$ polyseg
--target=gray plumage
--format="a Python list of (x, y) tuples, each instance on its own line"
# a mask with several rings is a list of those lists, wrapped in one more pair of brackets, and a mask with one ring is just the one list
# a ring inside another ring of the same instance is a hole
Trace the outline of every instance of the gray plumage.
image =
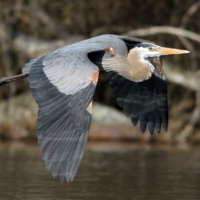
[(151, 134), (154, 134), (154, 127), (160, 133), (162, 123), (165, 130), (167, 131), (168, 121), (167, 92), (167, 87), (161, 62), (158, 51), (165, 52), (161, 47), (157, 46), (152, 42), (135, 38), (112, 35), (102, 35), (67, 46), (53, 51), (45, 55), (35, 59), (26, 64), (22, 71), (24, 74), (28, 74), (28, 78), (32, 94), (36, 101), (39, 107), (37, 123), (37, 130), (38, 144), (42, 152), (42, 157), (46, 164), (46, 170), (52, 170), (54, 178), (60, 174), (61, 182), (73, 180), (82, 159), (87, 140), (89, 128), (91, 123), (92, 101), (98, 78), (99, 71), (105, 73), (113, 92), (117, 99), (118, 104), (122, 107), (126, 116), (130, 116), (134, 125), (136, 125), (139, 119), (142, 132), (146, 130), (147, 123)]

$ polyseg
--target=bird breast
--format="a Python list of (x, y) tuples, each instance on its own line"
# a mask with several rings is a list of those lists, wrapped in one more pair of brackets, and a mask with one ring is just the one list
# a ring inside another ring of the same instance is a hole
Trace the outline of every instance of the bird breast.
[(142, 54), (139, 52), (137, 47), (132, 49), (131, 49), (128, 54), (127, 58), (127, 62), (130, 68), (130, 75), (128, 79), (133, 81), (136, 82), (140, 82), (149, 79), (152, 75), (155, 69), (153, 65), (147, 60), (143, 58)]

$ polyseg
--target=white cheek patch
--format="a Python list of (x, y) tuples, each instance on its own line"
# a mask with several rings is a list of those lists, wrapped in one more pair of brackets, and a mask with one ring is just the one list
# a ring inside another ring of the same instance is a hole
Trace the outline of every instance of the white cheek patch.
[[(155, 49), (157, 49), (161, 46), (157, 46), (152, 44), (153, 45), (150, 45), (153, 49), (151, 50), (148, 49), (148, 47), (138, 47), (139, 49), (139, 51), (141, 55), (141, 57), (145, 58), (143, 59), (150, 57), (156, 57), (154, 56), (158, 57), (162, 55), (157, 51)], [(146, 43), (148, 45), (150, 44)]]

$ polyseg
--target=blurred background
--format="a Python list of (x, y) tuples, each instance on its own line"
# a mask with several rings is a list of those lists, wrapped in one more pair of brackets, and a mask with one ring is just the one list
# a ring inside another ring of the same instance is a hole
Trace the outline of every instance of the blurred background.
[[(138, 127), (132, 127), (129, 119), (126, 119), (122, 114), (117, 112), (121, 110), (112, 94), (104, 75), (101, 75), (94, 98), (94, 101), (100, 104), (94, 106), (93, 118), (93, 122), (90, 133), (89, 139), (94, 140), (126, 140), (131, 141), (154, 142), (174, 143), (185, 141), (192, 143), (200, 143), (200, 122), (199, 118), (200, 96), (200, 88), (199, 90), (200, 76), (200, 44), (200, 2), (196, 0), (169, 0), (156, 2), (151, 0), (137, 0), (133, 1), (129, 0), (96, 0), (92, 1), (88, 0), (62, 0), (58, 1), (50, 0), (10, 0), (8, 1), (0, 0), (0, 76), (7, 76), (20, 74), (21, 70), (25, 63), (34, 58), (47, 53), (52, 50), (78, 41), (102, 34), (116, 34), (142, 38), (156, 42), (158, 45), (181, 49), (186, 49), (192, 52), (187, 55), (181, 55), (164, 57), (164, 67), (168, 83), (169, 109), (169, 129), (168, 133), (163, 133), (158, 137), (157, 131), (153, 138), (147, 133), (142, 135)], [(30, 93), (28, 81), (24, 79), (4, 86), (0, 88), (0, 140), (20, 140), (27, 139), (36, 140), (35, 132), (36, 126), (37, 106)], [(116, 112), (119, 114), (115, 119)]]
[(138, 124), (135, 128), (129, 119), (124, 116), (113, 95), (104, 75), (100, 76), (94, 98), (93, 119), (89, 135), (89, 140), (84, 157), (74, 183), (60, 185), (59, 179), (54, 181), (50, 173), (47, 174), (44, 168), (44, 163), (40, 157), (40, 151), (37, 145), (36, 132), (37, 106), (30, 92), (28, 80), (24, 79), (0, 87), (0, 199), (68, 199), (118, 199), (188, 199), (200, 199), (200, 114), (200, 0), (166, 0), (162, 1), (148, 0), (48, 0), (0, 0), (0, 76), (9, 76), (20, 74), (25, 63), (34, 58), (47, 53), (52, 50), (85, 39), (102, 34), (113, 34), (130, 36), (150, 40), (161, 46), (190, 50), (191, 54), (164, 57), (164, 68), (168, 84), (169, 124), (169, 129), (167, 133), (162, 131), (160, 135), (155, 131), (154, 136), (150, 136), (148, 130), (142, 135)]

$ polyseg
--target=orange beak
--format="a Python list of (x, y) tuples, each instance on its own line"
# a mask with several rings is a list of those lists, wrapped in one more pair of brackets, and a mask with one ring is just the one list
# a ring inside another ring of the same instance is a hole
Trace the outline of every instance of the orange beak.
[(169, 48), (161, 47), (157, 49), (158, 53), (162, 55), (166, 55), (179, 54), (183, 54), (190, 53), (190, 51), (185, 50), (175, 49)]

